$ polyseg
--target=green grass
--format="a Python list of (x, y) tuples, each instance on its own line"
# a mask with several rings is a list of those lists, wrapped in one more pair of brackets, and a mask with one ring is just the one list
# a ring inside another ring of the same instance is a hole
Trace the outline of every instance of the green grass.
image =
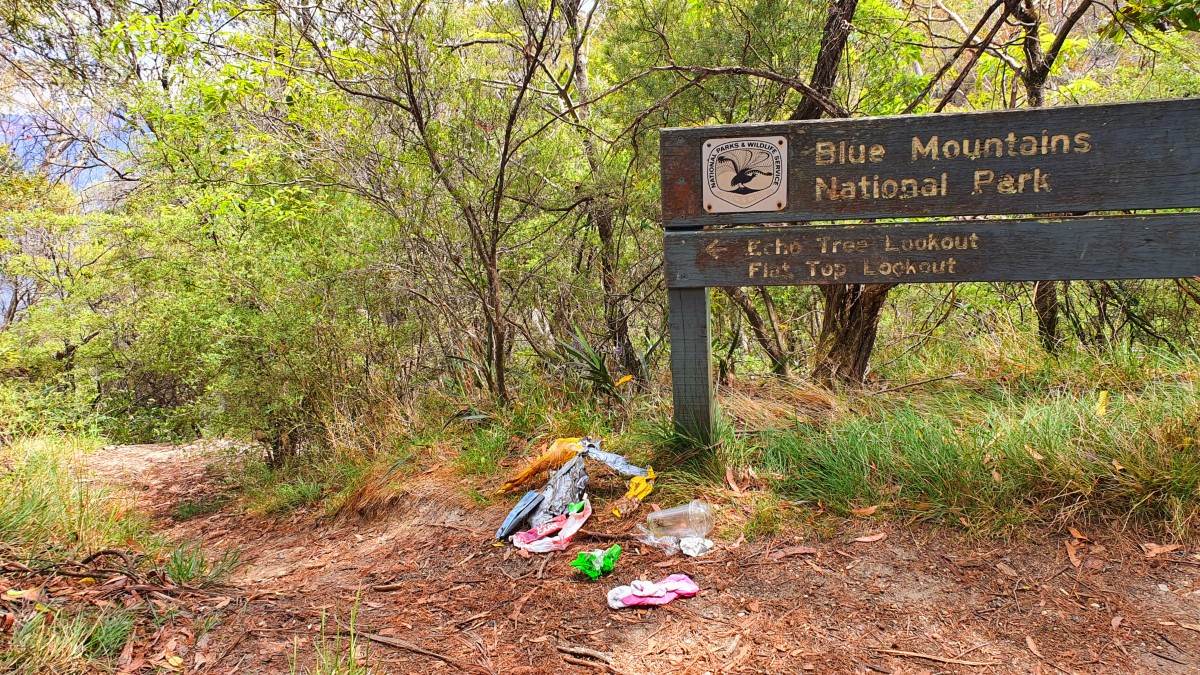
[(199, 545), (180, 544), (173, 549), (163, 566), (163, 571), (172, 582), (183, 585), (206, 586), (221, 582), (240, 562), (240, 553), (235, 550), (228, 551), (215, 561), (209, 562)]
[(1178, 537), (1193, 532), (1200, 509), (1200, 447), (1197, 443), (1200, 405), (1195, 383), (1182, 379), (1175, 381), (1149, 381), (1136, 388), (1113, 391), (1105, 413), (1099, 412), (1097, 388), (1014, 385), (950, 386), (936, 393), (863, 403), (864, 411), (824, 427), (804, 426), (761, 439), (761, 464), (777, 477), (776, 488), (783, 496), (844, 514), (854, 507), (877, 504), (899, 516), (959, 524), (971, 530), (1005, 530), (1024, 523), (1058, 523), (1073, 519), (1118, 519), (1164, 527)]
[[(84, 472), (83, 463), (87, 453), (101, 451), (99, 441), (74, 437), (20, 439), (0, 448), (0, 558), (19, 561), (40, 573), (12, 576), (17, 588), (40, 587), (56, 563), (83, 560), (88, 554), (107, 548), (128, 551), (140, 575), (163, 574), (175, 583), (207, 584), (217, 581), (237, 563), (236, 554), (228, 554), (209, 564), (197, 546), (179, 546), (167, 555), (168, 545), (151, 531), (147, 520), (117, 494), (100, 486)], [(33, 673), (87, 673), (112, 671), (113, 661), (142, 624), (152, 624), (158, 615), (145, 601), (131, 605), (116, 603), (103, 607), (83, 606), (72, 601), (69, 594), (59, 593), (36, 604), (28, 602), (6, 604), (4, 610), (16, 610), (16, 623), (11, 636), (0, 635), (0, 672)]]
[(344, 633), (333, 626), (333, 636), (329, 637), (330, 627), (327, 622), (326, 615), (322, 613), (319, 633), (313, 640), (313, 658), (311, 667), (301, 667), (300, 662), (300, 638), (294, 638), (290, 667), (291, 675), (366, 675), (371, 672), (368, 666), (368, 655), (364, 643), (359, 639), (357, 631), (357, 617), (360, 598), (356, 596), (350, 611), (349, 622)]
[(182, 501), (172, 510), (172, 519), (182, 521), (218, 512), (230, 502), (230, 496), (223, 494), (218, 494)]
[(77, 558), (82, 554), (105, 548), (124, 548), (131, 542), (150, 543), (151, 537), (146, 520), (110, 491), (85, 479), (82, 469), (83, 456), (99, 447), (96, 441), (72, 437), (55, 438), (37, 438), (17, 441), (0, 449), (0, 466), (9, 462), (9, 471), (0, 473), (0, 539), (20, 557)]

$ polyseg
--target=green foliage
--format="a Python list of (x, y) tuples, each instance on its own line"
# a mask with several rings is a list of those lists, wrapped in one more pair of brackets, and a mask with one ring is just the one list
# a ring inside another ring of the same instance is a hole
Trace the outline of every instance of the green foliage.
[[(978, 389), (953, 386), (914, 402), (872, 403), (873, 411), (825, 427), (804, 427), (770, 436), (763, 445), (763, 463), (780, 476), (779, 487), (788, 496), (845, 514), (858, 505), (878, 505), (898, 515), (960, 524), (971, 529), (1001, 530), (1023, 522), (1053, 522), (1074, 518), (1126, 518), (1145, 523), (1161, 523), (1178, 535), (1193, 531), (1200, 508), (1200, 456), (1197, 452), (1197, 394), (1194, 383), (1185, 379), (1149, 377), (1143, 370), (1141, 381), (1101, 378), (1069, 384), (1018, 379), (1005, 386), (991, 385)], [(1113, 402), (1102, 409), (1096, 401), (1107, 380), (1113, 384)], [(1193, 356), (1176, 374), (1196, 366)]]
[(1135, 2), (1128, 2), (1118, 8), (1114, 15), (1103, 28), (1104, 36), (1111, 38), (1118, 38), (1124, 35), (1126, 30), (1132, 30), (1151, 33), (1171, 30), (1182, 31), (1200, 31), (1200, 8), (1194, 0), (1143, 0)]
[(203, 586), (221, 582), (240, 562), (240, 553), (235, 550), (228, 551), (215, 561), (209, 562), (198, 544), (180, 544), (173, 549), (163, 566), (163, 571), (170, 580), (177, 584)]

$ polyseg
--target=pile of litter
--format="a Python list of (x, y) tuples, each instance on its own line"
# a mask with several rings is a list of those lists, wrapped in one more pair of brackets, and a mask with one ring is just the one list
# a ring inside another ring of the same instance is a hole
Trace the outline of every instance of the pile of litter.
[[(588, 485), (587, 460), (600, 462), (630, 480), (627, 493), (611, 507), (616, 517), (636, 508), (652, 492), (655, 476), (653, 467), (642, 468), (631, 463), (623, 456), (603, 450), (601, 439), (583, 438), (557, 438), (549, 448), (506, 481), (496, 494), (506, 494), (525, 486), (544, 472), (551, 471), (549, 479), (541, 489), (527, 491), (508, 514), (496, 532), (496, 538), (532, 554), (566, 550), (593, 512), (586, 490)], [(669, 556), (679, 552), (692, 556), (702, 555), (715, 546), (707, 536), (713, 525), (713, 515), (708, 504), (696, 499), (688, 504), (652, 512), (640, 529), (639, 541), (664, 550)], [(614, 609), (667, 604), (677, 598), (695, 596), (700, 588), (687, 575), (673, 574), (657, 582), (640, 579), (608, 591), (607, 602)], [(618, 544), (608, 548), (579, 552), (571, 566), (592, 581), (613, 572), (622, 552)]]
[[(540, 539), (516, 534), (527, 523), (536, 529), (567, 514), (570, 506), (585, 500), (588, 479), (585, 458), (601, 462), (620, 474), (642, 480), (636, 485), (643, 498), (652, 488), (653, 469), (637, 467), (620, 455), (604, 451), (600, 439), (585, 438), (562, 438), (555, 440), (548, 450), (503, 484), (497, 494), (509, 493), (526, 484), (543, 471), (557, 468), (541, 491), (528, 491), (518, 502), (505, 519), (496, 533), (496, 538), (502, 540), (511, 537), (514, 545), (537, 553), (530, 545)], [(563, 550), (588, 516), (583, 516), (572, 530), (565, 519), (562, 526), (554, 529), (563, 540), (561, 546), (545, 550)], [(586, 509), (589, 517), (591, 513), (590, 503)], [(561, 531), (569, 529), (569, 533), (564, 536)]]

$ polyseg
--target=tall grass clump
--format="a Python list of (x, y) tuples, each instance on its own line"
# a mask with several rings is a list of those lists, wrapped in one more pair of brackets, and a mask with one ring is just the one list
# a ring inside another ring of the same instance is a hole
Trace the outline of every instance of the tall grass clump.
[(0, 540), (20, 557), (77, 558), (79, 554), (111, 547), (124, 548), (147, 537), (147, 523), (108, 490), (87, 479), (82, 470), (83, 456), (97, 447), (96, 441), (74, 437), (22, 439), (0, 448)]
[(1027, 384), (954, 386), (939, 393), (868, 405), (865, 413), (821, 427), (805, 426), (768, 436), (763, 443), (762, 461), (778, 478), (777, 487), (786, 496), (844, 513), (855, 507), (877, 504), (906, 517), (955, 522), (972, 529), (999, 530), (1024, 522), (1059, 523), (1064, 521), (1103, 519), (1163, 527), (1179, 537), (1193, 532), (1200, 509), (1200, 448), (1197, 441), (1200, 407), (1195, 384), (1187, 378), (1149, 379), (1127, 392), (1077, 384), (1032, 387)]

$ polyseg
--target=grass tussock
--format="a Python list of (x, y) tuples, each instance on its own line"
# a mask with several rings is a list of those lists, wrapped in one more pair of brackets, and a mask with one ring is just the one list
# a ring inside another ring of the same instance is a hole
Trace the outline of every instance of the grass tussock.
[(972, 530), (1005, 530), (1024, 523), (1059, 523), (1069, 520), (1105, 519), (1160, 525), (1179, 537), (1193, 532), (1200, 509), (1200, 449), (1197, 445), (1200, 404), (1194, 382), (1151, 382), (1136, 390), (1101, 393), (1109, 389), (1052, 387), (1031, 391), (1023, 387), (952, 387), (942, 393), (887, 403), (872, 402), (865, 413), (822, 427), (804, 426), (766, 436), (761, 442), (761, 463), (775, 478), (780, 494), (842, 514), (872, 504), (904, 517), (955, 523)]
[(96, 441), (74, 437), (22, 439), (0, 449), (0, 540), (13, 556), (54, 559), (75, 558), (84, 553), (109, 547), (122, 548), (143, 542), (148, 538), (147, 522), (117, 495), (87, 479), (82, 468), (84, 456), (100, 447)]
[(199, 547), (183, 544), (172, 547), (151, 531), (147, 519), (137, 512), (120, 495), (95, 483), (83, 472), (86, 454), (103, 451), (97, 441), (74, 437), (22, 439), (0, 447), (0, 562), (12, 562), (27, 570), (0, 577), (0, 588), (19, 591), (37, 589), (37, 601), (0, 596), (0, 614), (11, 614), (15, 621), (10, 634), (0, 634), (0, 673), (89, 673), (113, 671), (114, 661), (130, 640), (158, 629), (164, 619), (142, 598), (97, 605), (73, 599), (72, 589), (89, 581), (73, 577), (56, 577), (55, 571), (62, 563), (77, 566), (91, 554), (108, 549), (122, 552), (121, 558), (142, 578), (163, 578), (174, 584), (200, 586), (221, 582), (237, 563), (236, 552), (209, 561)]

